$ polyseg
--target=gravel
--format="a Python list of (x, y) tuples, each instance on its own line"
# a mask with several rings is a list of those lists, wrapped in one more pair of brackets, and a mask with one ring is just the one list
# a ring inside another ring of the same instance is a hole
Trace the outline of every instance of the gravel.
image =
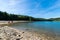
[(46, 37), (43, 33), (42, 35), (32, 32), (31, 32), (20, 30), (15, 29), (10, 27), (4, 26), (5, 27), (0, 27), (0, 40), (55, 40), (55, 39), (51, 37)]

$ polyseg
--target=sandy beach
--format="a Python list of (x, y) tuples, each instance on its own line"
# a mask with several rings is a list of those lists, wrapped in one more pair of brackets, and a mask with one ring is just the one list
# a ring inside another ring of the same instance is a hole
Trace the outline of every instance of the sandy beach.
[[(9, 21), (0, 21), (0, 40), (60, 40), (60, 37), (52, 36), (45, 35), (47, 34), (51, 35), (49, 33), (43, 34), (44, 33), (39, 33), (35, 31), (22, 30), (20, 30), (10, 27), (12, 26), (6, 26), (9, 25), (8, 22)], [(13, 23), (22, 22), (27, 22), (25, 21), (13, 21)], [(1, 27), (1, 25), (2, 25), (2, 26)], [(4, 25), (4, 26), (3, 27), (3, 25)]]
[(50, 37), (45, 37), (47, 36), (43, 34), (41, 35), (35, 32), (31, 32), (20, 30), (15, 29), (7, 26), (3, 27), (0, 27), (0, 40), (56, 40), (54, 38)]
[[(15, 23), (24, 22), (30, 22), (28, 21), (13, 21), (13, 23), (8, 23), (9, 21), (0, 21), (0, 26), (7, 26), (11, 25)], [(12, 21), (10, 21), (10, 22), (11, 22)]]

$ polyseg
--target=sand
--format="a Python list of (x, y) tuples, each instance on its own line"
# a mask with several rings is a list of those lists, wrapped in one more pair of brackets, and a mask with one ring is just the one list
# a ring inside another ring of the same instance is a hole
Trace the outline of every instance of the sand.
[(41, 34), (41, 35), (35, 32), (31, 32), (22, 30), (18, 30), (11, 27), (5, 26), (4, 27), (0, 27), (0, 40), (57, 40), (51, 37), (45, 36), (47, 35)]
[[(9, 22), (7, 21), (0, 21), (0, 40), (60, 40), (60, 37), (52, 36), (54, 35), (48, 36), (49, 35), (51, 35), (48, 33), (44, 34), (45, 33), (38, 33), (34, 31), (23, 30), (19, 30), (5, 25), (11, 25), (7, 23)], [(14, 21), (12, 24), (14, 23), (21, 22), (27, 22), (25, 21)], [(49, 34), (47, 35), (45, 34), (47, 34)]]
[(13, 21), (13, 24), (10, 20), (10, 24), (9, 21), (0, 21), (0, 26), (8, 26), (12, 25), (16, 23), (17, 23), (21, 22), (19, 23), (24, 22), (30, 22), (28, 21)]

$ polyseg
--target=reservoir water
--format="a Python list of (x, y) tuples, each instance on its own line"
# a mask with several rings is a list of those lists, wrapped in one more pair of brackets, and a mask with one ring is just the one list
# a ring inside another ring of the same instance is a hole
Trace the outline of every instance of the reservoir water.
[(53, 22), (45, 21), (40, 21), (36, 22), (27, 22), (23, 23), (25, 22), (21, 23), (17, 23), (11, 26), (13, 27), (20, 30), (20, 29), (25, 30), (34, 30), (39, 32), (43, 31), (49, 33), (50, 32), (59, 36), (60, 36), (60, 22), (56, 22), (52, 21)]

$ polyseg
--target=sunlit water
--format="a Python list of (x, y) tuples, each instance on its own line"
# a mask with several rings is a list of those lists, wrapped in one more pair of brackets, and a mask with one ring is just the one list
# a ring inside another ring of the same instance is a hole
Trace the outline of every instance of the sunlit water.
[(53, 22), (45, 21), (40, 21), (42, 22), (39, 21), (37, 22), (31, 22), (21, 23), (17, 23), (11, 26), (13, 27), (20, 30), (20, 29), (25, 30), (25, 29), (28, 30), (26, 29), (30, 30), (34, 30), (40, 32), (42, 30), (46, 32), (50, 32), (57, 35), (60, 35), (60, 22), (55, 22), (51, 21)]

